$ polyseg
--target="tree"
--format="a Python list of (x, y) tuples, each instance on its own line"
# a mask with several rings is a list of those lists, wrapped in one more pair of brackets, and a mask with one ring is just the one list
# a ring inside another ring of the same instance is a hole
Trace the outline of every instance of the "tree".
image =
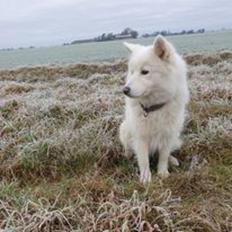
[(186, 34), (186, 31), (184, 30), (182, 30), (180, 34)]
[(123, 35), (127, 35), (131, 33), (132, 29), (128, 27), (126, 28), (119, 34)]
[(163, 36), (165, 36), (169, 33), (168, 32), (164, 30), (159, 33)]
[(203, 28), (198, 30), (197, 29), (197, 33), (204, 33), (205, 31), (205, 29)]
[(113, 33), (108, 33), (106, 37), (107, 40), (113, 40), (115, 37)]
[(194, 30), (189, 30), (185, 33), (190, 34), (194, 34)]
[(134, 30), (133, 29), (130, 33), (132, 37), (133, 38), (137, 38), (138, 36), (138, 32)]

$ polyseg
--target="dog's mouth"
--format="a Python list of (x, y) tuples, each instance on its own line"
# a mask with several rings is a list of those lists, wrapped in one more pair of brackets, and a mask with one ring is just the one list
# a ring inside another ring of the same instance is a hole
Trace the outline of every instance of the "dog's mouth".
[(132, 93), (124, 93), (124, 95), (128, 97), (132, 98), (134, 97), (130, 94)]
[(125, 95), (130, 98), (138, 98), (145, 97), (146, 96), (146, 92), (144, 92), (141, 94), (142, 93), (138, 94), (137, 92), (137, 94), (132, 91), (130, 87), (124, 87), (123, 90), (124, 95)]
[(130, 93), (124, 93), (124, 95), (130, 98), (139, 98), (140, 96), (133, 95)]
[(124, 93), (124, 95), (130, 98), (137, 99), (146, 97), (148, 94), (147, 95), (145, 91), (144, 93), (137, 95), (139, 94), (135, 95), (137, 94), (133, 94), (130, 92), (128, 93)]

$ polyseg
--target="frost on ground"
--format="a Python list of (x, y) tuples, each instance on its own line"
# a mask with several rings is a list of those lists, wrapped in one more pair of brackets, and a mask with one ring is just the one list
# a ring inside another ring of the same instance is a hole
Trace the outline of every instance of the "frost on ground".
[(0, 71), (0, 172), (1, 176), (0, 189), (0, 229), (6, 231), (135, 231), (232, 231), (232, 61), (232, 52), (221, 52), (216, 54), (198, 54), (185, 56), (189, 66), (189, 81), (191, 96), (185, 128), (183, 135), (184, 143), (182, 149), (174, 154), (181, 162), (181, 166), (171, 170), (171, 177), (162, 182), (155, 174), (155, 164), (153, 168), (154, 172), (151, 186), (144, 187), (138, 183), (138, 169), (135, 161), (122, 158), (122, 148), (118, 140), (118, 127), (122, 119), (124, 99), (121, 90), (126, 72), (126, 61), (90, 65), (82, 64), (60, 67), (39, 67)]

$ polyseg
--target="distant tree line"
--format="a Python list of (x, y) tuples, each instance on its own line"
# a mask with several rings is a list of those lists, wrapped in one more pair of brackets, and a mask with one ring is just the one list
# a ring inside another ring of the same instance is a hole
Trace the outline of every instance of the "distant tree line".
[(129, 38), (136, 38), (138, 37), (138, 33), (137, 31), (132, 29), (128, 27), (129, 28), (125, 28), (122, 32), (117, 34), (113, 34), (112, 32), (107, 34), (105, 33), (103, 33), (103, 34), (99, 36), (94, 39), (96, 41), (104, 41), (120, 39)]
[[(108, 33), (104, 33), (92, 39), (78, 40), (72, 41), (71, 44), (81, 43), (90, 42), (96, 42), (107, 41), (116, 40), (132, 38), (137, 38), (139, 34), (136, 30), (130, 29), (132, 28), (127, 27), (120, 33), (115, 34), (112, 32)], [(69, 44), (65, 44), (63, 45), (67, 45)]]
[(148, 34), (150, 33), (146, 33), (141, 36), (144, 37), (153, 37), (159, 35), (159, 34), (164, 36), (177, 35), (191, 34), (195, 34), (204, 33), (205, 31), (205, 30), (203, 27), (202, 29), (194, 30), (193, 29), (189, 30), (183, 30), (180, 32), (173, 32), (164, 30), (160, 31), (158, 31)]
[[(127, 27), (120, 33), (115, 34), (112, 32), (108, 33), (104, 33), (96, 37), (91, 39), (77, 40), (71, 42), (70, 44), (84, 43), (91, 42), (95, 42), (108, 41), (124, 39), (137, 38), (139, 34), (136, 30), (130, 29), (132, 28)], [(159, 34), (165, 36), (176, 35), (193, 34), (200, 33), (204, 33), (206, 29), (202, 28), (197, 30), (190, 29), (192, 30), (183, 30), (179, 32), (172, 32), (168, 30), (156, 31), (152, 33), (146, 33), (141, 36), (142, 37), (153, 37), (158, 35)], [(69, 45), (68, 43), (64, 43), (63, 45)]]

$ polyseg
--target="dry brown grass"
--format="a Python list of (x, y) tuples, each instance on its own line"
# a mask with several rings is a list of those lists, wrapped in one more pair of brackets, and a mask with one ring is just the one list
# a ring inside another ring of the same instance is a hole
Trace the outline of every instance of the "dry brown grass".
[(122, 119), (124, 99), (120, 91), (125, 76), (126, 66), (125, 62), (86, 65), (82, 64), (62, 67), (39, 67), (0, 71), (0, 171), (1, 175), (0, 190), (0, 228), (4, 231), (136, 231), (232, 231), (232, 105), (231, 101), (232, 69), (232, 52), (222, 52), (215, 54), (198, 54), (186, 56), (189, 67), (189, 83), (192, 97), (190, 103), (183, 137), (185, 142), (181, 150), (174, 153), (181, 160), (181, 167), (171, 169), (172, 176), (163, 182), (153, 173), (152, 185), (145, 187), (139, 184), (137, 175), (138, 171), (136, 162), (122, 157), (122, 148), (118, 140), (118, 127)]

